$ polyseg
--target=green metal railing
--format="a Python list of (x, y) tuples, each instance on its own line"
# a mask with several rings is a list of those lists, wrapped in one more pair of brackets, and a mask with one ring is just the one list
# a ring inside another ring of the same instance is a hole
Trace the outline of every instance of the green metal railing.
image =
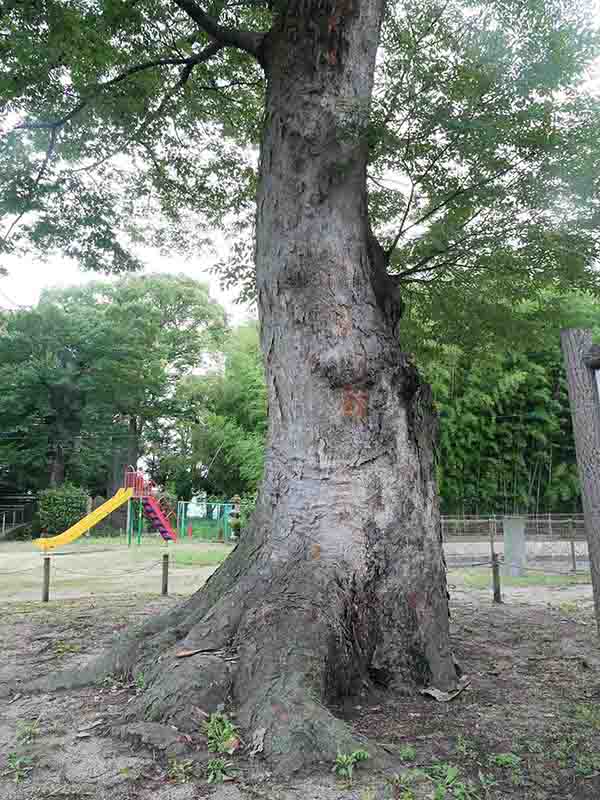
[(208, 502), (197, 504), (179, 501), (177, 508), (177, 529), (181, 538), (198, 539), (206, 541), (227, 542), (236, 536), (231, 524), (232, 517), (235, 507), (233, 503), (214, 503)]

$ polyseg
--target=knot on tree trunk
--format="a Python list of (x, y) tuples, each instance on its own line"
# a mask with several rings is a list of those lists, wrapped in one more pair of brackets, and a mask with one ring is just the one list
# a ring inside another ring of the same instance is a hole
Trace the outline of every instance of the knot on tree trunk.
[(369, 357), (363, 343), (352, 341), (341, 342), (330, 348), (314, 354), (312, 360), (313, 373), (324, 378), (332, 390), (350, 386), (356, 389), (368, 389), (374, 385), (383, 365), (380, 359), (373, 357)]

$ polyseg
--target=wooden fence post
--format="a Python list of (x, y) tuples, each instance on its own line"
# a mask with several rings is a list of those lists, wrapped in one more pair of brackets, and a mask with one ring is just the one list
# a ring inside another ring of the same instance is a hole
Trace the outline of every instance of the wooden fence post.
[(592, 348), (592, 330), (570, 329), (561, 331), (561, 341), (568, 383), (568, 389), (573, 425), (577, 461), (582, 493), (586, 536), (588, 545), (597, 628), (600, 634), (600, 400), (597, 381), (600, 368), (600, 348)]
[(164, 596), (168, 595), (168, 584), (169, 562), (169, 554), (165, 553), (162, 557), (162, 595)]
[(50, 556), (45, 555), (43, 559), (43, 577), (42, 598), (42, 602), (49, 602), (50, 574)]
[(493, 602), (498, 604), (502, 603), (499, 560), (497, 555), (495, 552), (492, 557), (492, 566), (493, 588)]

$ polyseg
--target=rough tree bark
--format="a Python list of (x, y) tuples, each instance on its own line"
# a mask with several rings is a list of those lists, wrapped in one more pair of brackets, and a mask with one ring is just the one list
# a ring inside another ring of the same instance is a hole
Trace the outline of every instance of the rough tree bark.
[[(372, 91), (376, 51), (384, 0), (291, 0), (265, 41), (260, 57), (268, 82), (258, 195), (256, 259), (257, 285), (268, 390), (270, 422), (264, 481), (252, 523), (238, 547), (207, 584), (181, 607), (124, 640), (94, 667), (97, 672), (143, 670), (149, 687), (127, 712), (132, 717), (167, 721), (184, 729), (198, 729), (194, 707), (211, 710), (220, 702), (232, 704), (246, 733), (265, 728), (265, 751), (282, 770), (328, 758), (355, 745), (345, 725), (327, 707), (374, 684), (403, 692), (421, 683), (452, 689), (457, 677), (449, 642), (448, 607), (433, 459), (435, 424), (430, 393), (398, 346), (397, 326), (402, 306), (386, 273), (384, 254), (370, 231), (367, 209), (365, 123)], [(172, 669), (176, 650), (203, 650)]]
[(566, 370), (576, 452), (585, 521), (586, 536), (588, 544), (597, 628), (600, 634), (600, 399), (596, 383), (595, 370), (600, 368), (600, 358), (598, 353), (592, 353), (592, 330), (566, 329), (561, 332), (561, 341)]
[(49, 487), (56, 488), (62, 486), (65, 480), (66, 466), (63, 444), (59, 441), (54, 444), (53, 446), (50, 464), (49, 479)]

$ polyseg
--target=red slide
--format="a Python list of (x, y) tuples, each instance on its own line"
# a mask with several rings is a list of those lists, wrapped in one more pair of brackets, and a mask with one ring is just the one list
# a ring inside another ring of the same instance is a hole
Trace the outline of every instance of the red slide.
[(157, 530), (165, 541), (171, 540), (177, 542), (177, 536), (160, 507), (158, 502), (153, 496), (145, 496), (142, 500), (144, 511), (155, 530)]

